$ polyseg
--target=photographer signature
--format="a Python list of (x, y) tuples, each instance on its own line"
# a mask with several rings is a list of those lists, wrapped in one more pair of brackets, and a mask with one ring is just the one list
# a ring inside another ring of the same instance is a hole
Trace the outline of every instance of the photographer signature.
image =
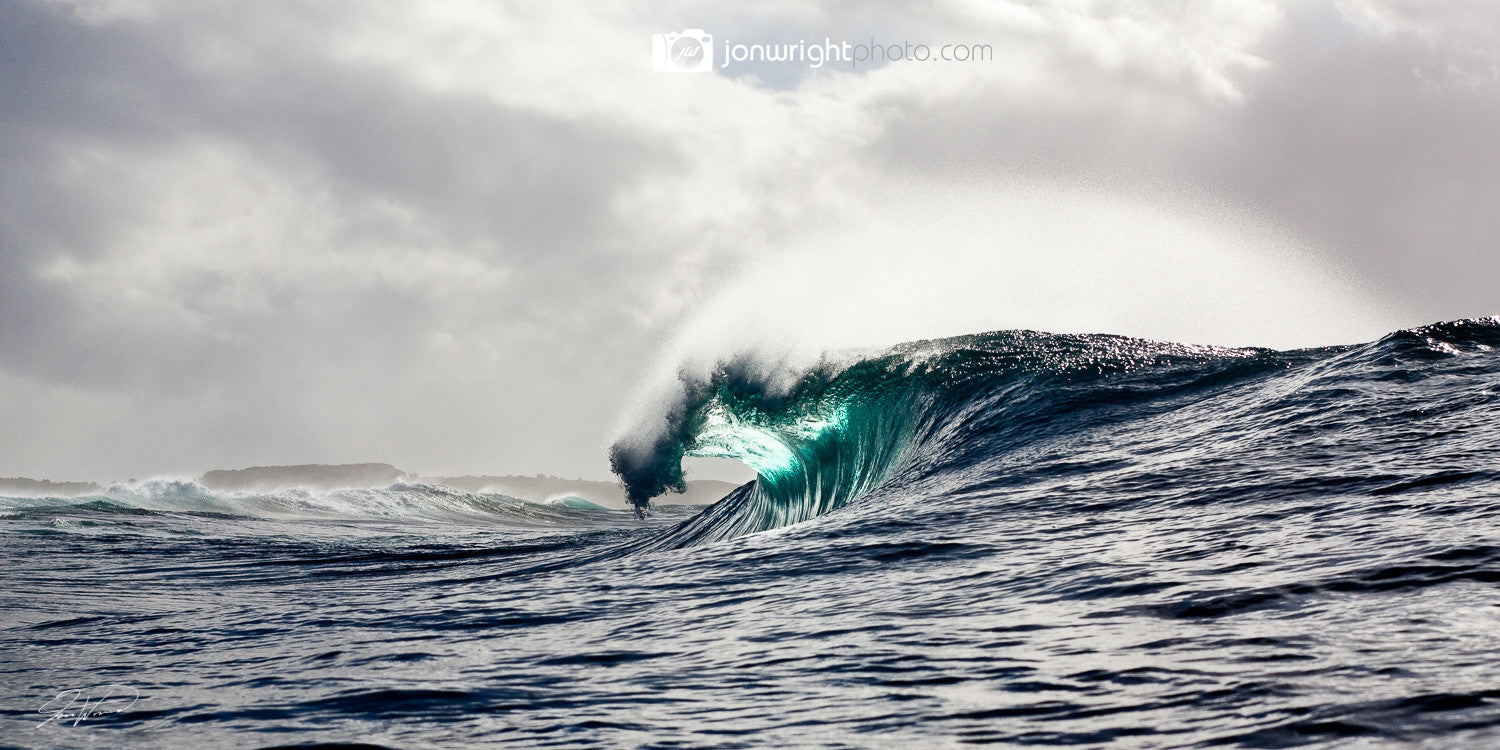
[(50, 715), (46, 720), (37, 725), (38, 729), (54, 722), (76, 726), (86, 718), (123, 712), (141, 699), (138, 689), (127, 685), (108, 684), (86, 688), (64, 690), (42, 705), (37, 712)]

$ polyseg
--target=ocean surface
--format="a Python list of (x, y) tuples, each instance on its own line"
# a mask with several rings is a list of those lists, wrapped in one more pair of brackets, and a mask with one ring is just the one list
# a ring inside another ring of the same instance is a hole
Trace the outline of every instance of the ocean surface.
[[(1500, 747), (1500, 320), (1483, 318), (1401, 331), (1364, 345), (1292, 351), (1185, 346), (1114, 337), (1002, 332), (908, 344), (864, 356), (831, 355), (801, 368), (745, 355), (683, 379), (654, 415), (613, 447), (611, 460), (641, 512), (543, 505), (419, 484), (368, 490), (226, 494), (171, 480), (121, 485), (93, 497), (0, 499), (0, 746), (242, 748), (351, 743), (393, 748), (532, 747), (958, 747), (976, 745), (1103, 747)], [(669, 506), (684, 456), (735, 456), (760, 476), (711, 507)]]

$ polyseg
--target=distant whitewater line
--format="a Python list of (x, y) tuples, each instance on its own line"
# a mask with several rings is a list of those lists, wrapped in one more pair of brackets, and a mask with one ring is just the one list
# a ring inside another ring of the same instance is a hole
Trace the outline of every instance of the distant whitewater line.
[[(529, 476), (501, 475), (423, 476), (381, 462), (329, 465), (313, 464), (251, 467), (240, 469), (218, 469), (209, 471), (192, 481), (204, 489), (218, 493), (270, 493), (298, 489), (326, 492), (338, 490), (387, 488), (397, 484), (420, 484), (439, 485), (474, 494), (496, 494), (534, 503), (548, 503), (571, 497), (605, 507), (626, 507), (626, 492), (617, 482), (571, 479), (542, 475)], [(110, 487), (92, 482), (64, 482), (20, 477), (0, 478), (0, 496), (21, 497), (79, 497), (106, 493)], [(676, 502), (689, 505), (708, 504), (717, 501), (736, 488), (735, 484), (710, 480), (696, 480), (689, 483), (689, 491)]]

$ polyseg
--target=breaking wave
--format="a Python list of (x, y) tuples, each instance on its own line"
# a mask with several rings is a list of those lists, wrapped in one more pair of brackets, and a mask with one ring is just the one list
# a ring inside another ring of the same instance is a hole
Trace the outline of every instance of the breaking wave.
[[(1282, 352), (1256, 348), (1237, 349), (1164, 343), (1109, 335), (1058, 335), (1027, 331), (1007, 331), (909, 343), (873, 355), (828, 357), (798, 372), (746, 354), (722, 362), (704, 376), (682, 372), (676, 399), (664, 403), (648, 427), (622, 437), (611, 449), (611, 463), (637, 508), (645, 509), (653, 497), (684, 489), (684, 456), (736, 458), (756, 472), (756, 479), (673, 531), (660, 544), (678, 546), (734, 537), (805, 521), (858, 500), (884, 487), (942, 473), (954, 480), (968, 468), (1033, 442), (1149, 413), (1186, 398), (1204, 398), (1231, 390), (1237, 399), (1275, 374), (1311, 366), (1324, 378), (1362, 377), (1400, 357), (1444, 357), (1464, 349), (1500, 347), (1500, 321), (1489, 318), (1458, 321), (1398, 332), (1367, 345)], [(1309, 410), (1339, 408), (1337, 391), (1323, 391), (1297, 406)]]

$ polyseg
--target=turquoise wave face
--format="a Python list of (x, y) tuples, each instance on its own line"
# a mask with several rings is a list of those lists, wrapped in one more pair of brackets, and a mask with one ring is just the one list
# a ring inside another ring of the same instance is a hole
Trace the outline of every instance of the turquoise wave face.
[(668, 407), (663, 419), (668, 429), (658, 435), (621, 441), (612, 450), (612, 462), (637, 507), (645, 507), (652, 497), (683, 488), (681, 460), (684, 456), (733, 458), (755, 470), (758, 479), (738, 497), (734, 519), (727, 521), (722, 535), (735, 535), (794, 523), (836, 508), (881, 482), (897, 463), (909, 439), (921, 383), (904, 377), (889, 361), (879, 360), (839, 365), (824, 362), (786, 381), (786, 373), (775, 373), (744, 357), (723, 364), (707, 378), (683, 377), (683, 398)]
[(804, 380), (788, 399), (769, 399), (743, 381), (726, 378), (717, 383), (712, 396), (703, 401), (683, 449), (684, 456), (735, 458), (756, 471), (757, 479), (735, 502), (725, 504), (731, 510), (714, 528), (710, 538), (726, 538), (800, 522), (842, 506), (882, 483), (901, 463), (911, 444), (912, 433), (925, 411), (921, 406), (926, 393), (920, 381), (888, 377), (893, 373), (878, 369), (846, 373), (829, 381), (821, 374)]

